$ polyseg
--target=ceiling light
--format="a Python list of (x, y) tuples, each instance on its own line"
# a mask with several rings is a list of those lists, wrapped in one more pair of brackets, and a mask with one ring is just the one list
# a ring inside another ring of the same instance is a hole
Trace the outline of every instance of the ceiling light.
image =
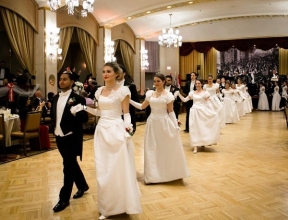
[(193, 4), (193, 2), (191, 1), (189, 1), (188, 4)]
[[(89, 13), (93, 13), (93, 6), (94, 0), (82, 0), (82, 5), (83, 9), (80, 11), (79, 11), (75, 8), (79, 6), (79, 0), (65, 0), (66, 4), (62, 10), (66, 10), (68, 11), (68, 15), (74, 15), (74, 12), (76, 17), (76, 18), (80, 19), (82, 17), (87, 17), (88, 12)], [(58, 9), (62, 7), (61, 4), (61, 0), (47, 0), (47, 4), (50, 6), (50, 10), (55, 12)]]
[(132, 17), (129, 16), (128, 19), (130, 20)]
[(169, 9), (173, 6), (167, 6), (167, 9)]
[(148, 14), (152, 12), (150, 11), (145, 12)]
[(158, 37), (159, 41), (158, 42), (160, 46), (171, 48), (175, 48), (179, 46), (179, 47), (182, 46), (182, 36), (179, 36), (179, 30), (177, 29), (175, 30), (175, 34), (173, 28), (171, 26), (171, 18), (172, 14), (168, 14), (170, 15), (170, 29), (169, 27), (168, 31), (165, 29), (163, 29), (162, 33), (163, 34)]

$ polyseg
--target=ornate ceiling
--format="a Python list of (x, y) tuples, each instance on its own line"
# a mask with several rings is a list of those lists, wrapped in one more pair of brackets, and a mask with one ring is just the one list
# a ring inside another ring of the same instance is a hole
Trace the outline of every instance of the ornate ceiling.
[[(183, 42), (190, 42), (237, 39), (253, 38), (282, 37), (288, 35), (288, 0), (202, 0), (186, 1), (180, 0), (176, 1), (162, 0), (95, 0), (93, 14), (101, 26), (112, 27), (122, 23), (127, 23), (135, 33), (136, 37), (143, 38), (148, 41), (157, 41), (158, 37), (162, 29), (170, 26), (169, 14), (172, 14), (171, 27), (178, 27), (183, 38)], [(44, 0), (36, 0), (39, 4), (43, 4)], [(66, 1), (62, 0), (63, 4)]]

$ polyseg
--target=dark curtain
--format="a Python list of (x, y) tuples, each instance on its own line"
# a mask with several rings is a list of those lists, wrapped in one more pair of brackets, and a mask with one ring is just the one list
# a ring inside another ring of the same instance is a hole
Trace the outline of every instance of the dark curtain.
[(194, 49), (194, 48), (192, 44), (193, 43), (187, 42), (183, 42), (181, 47), (180, 48), (180, 56), (186, 56), (190, 54)]
[(277, 38), (259, 38), (251, 39), (235, 40), (217, 41), (197, 42), (193, 43), (189, 42), (183, 43), (181, 47), (180, 48), (180, 56), (186, 56), (190, 54), (194, 49), (199, 52), (201, 53), (205, 53), (209, 51), (212, 47), (219, 51), (226, 51), (232, 47), (234, 46), (236, 48), (241, 51), (246, 51), (252, 48), (253, 48), (255, 44), (257, 49), (265, 50), (269, 50), (277, 45), (281, 48), (286, 49), (288, 49), (288, 37), (281, 37)]

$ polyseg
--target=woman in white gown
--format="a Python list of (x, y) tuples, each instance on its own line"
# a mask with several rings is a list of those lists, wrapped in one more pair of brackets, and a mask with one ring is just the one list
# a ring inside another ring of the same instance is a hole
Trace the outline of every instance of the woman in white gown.
[[(136, 214), (142, 212), (140, 201), (140, 192), (137, 181), (134, 159), (134, 146), (129, 131), (133, 131), (129, 111), (129, 102), (131, 94), (128, 87), (119, 85), (116, 80), (118, 76), (122, 71), (116, 62), (109, 62), (104, 65), (102, 74), (105, 82), (105, 86), (101, 87), (96, 91), (95, 95), (98, 105), (97, 109), (90, 108), (85, 106), (81, 108), (93, 114), (100, 116), (94, 135), (94, 148), (96, 172), (98, 187), (98, 211), (102, 214), (98, 219), (104, 219), (109, 216), (123, 213), (132, 214)], [(124, 120), (120, 117), (124, 115)]]
[(239, 116), (237, 107), (233, 95), (234, 97), (234, 91), (231, 87), (230, 89), (230, 81), (227, 80), (225, 85), (225, 89), (222, 90), (222, 92), (224, 96), (223, 100), (224, 106), (225, 115), (226, 123), (236, 123), (238, 120), (239, 122)]
[(274, 91), (272, 99), (272, 105), (271, 110), (274, 111), (280, 111), (280, 105), (281, 97), (279, 93), (279, 89), (278, 82), (274, 82), (275, 88), (274, 86)]
[(209, 75), (208, 78), (208, 84), (206, 84), (203, 86), (203, 90), (208, 91), (210, 95), (209, 99), (214, 109), (218, 114), (219, 118), (220, 128), (226, 127), (225, 126), (225, 116), (223, 107), (223, 103), (221, 102), (220, 101), (218, 97), (219, 89), (219, 85), (217, 85), (213, 83), (213, 79), (212, 75)]
[(258, 110), (269, 110), (269, 105), (267, 96), (265, 92), (265, 87), (261, 81), (259, 84), (260, 88), (259, 86), (259, 93), (258, 108), (257, 106)]
[(190, 109), (189, 124), (189, 133), (191, 146), (194, 147), (194, 153), (197, 153), (198, 146), (204, 146), (216, 144), (218, 142), (220, 135), (220, 131), (219, 120), (217, 112), (214, 110), (212, 105), (209, 99), (210, 95), (209, 92), (202, 90), (202, 81), (196, 80), (195, 84), (196, 86), (196, 91), (191, 91), (185, 99), (180, 93), (179, 95), (180, 99), (184, 102), (186, 102), (193, 99), (193, 105)]
[(233, 82), (231, 86), (231, 87), (233, 90), (234, 91), (233, 98), (235, 102), (238, 112), (239, 117), (241, 117), (245, 115), (245, 113), (243, 105), (243, 101), (244, 101), (240, 95), (240, 93), (236, 88), (236, 86)]
[(174, 97), (171, 92), (165, 91), (164, 87), (165, 85), (165, 76), (162, 74), (155, 74), (154, 81), (155, 91), (151, 90), (147, 91), (145, 101), (141, 104), (130, 100), (130, 104), (139, 109), (145, 109), (149, 104), (151, 108), (151, 112), (147, 120), (144, 141), (144, 180), (146, 184), (153, 183), (167, 182), (183, 178), (188, 177), (189, 173), (179, 132), (179, 128), (177, 119), (173, 110), (173, 105)]
[(243, 100), (243, 106), (245, 114), (247, 113), (251, 113), (251, 107), (245, 91), (245, 87), (246, 87), (242, 82), (242, 81), (239, 76), (237, 82), (236, 89), (238, 90), (240, 95)]

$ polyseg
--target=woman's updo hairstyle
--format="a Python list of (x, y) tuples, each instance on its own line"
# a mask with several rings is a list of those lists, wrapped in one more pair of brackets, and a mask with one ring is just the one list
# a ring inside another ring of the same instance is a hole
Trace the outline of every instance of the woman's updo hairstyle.
[(104, 64), (104, 66), (108, 66), (112, 68), (114, 72), (117, 76), (116, 75), (116, 80), (119, 79), (119, 75), (124, 73), (123, 72), (123, 71), (118, 64), (119, 63), (113, 62), (108, 62)]
[(160, 79), (164, 82), (163, 86), (165, 87), (166, 83), (166, 78), (163, 74), (159, 73), (158, 73), (153, 77), (156, 77)]

